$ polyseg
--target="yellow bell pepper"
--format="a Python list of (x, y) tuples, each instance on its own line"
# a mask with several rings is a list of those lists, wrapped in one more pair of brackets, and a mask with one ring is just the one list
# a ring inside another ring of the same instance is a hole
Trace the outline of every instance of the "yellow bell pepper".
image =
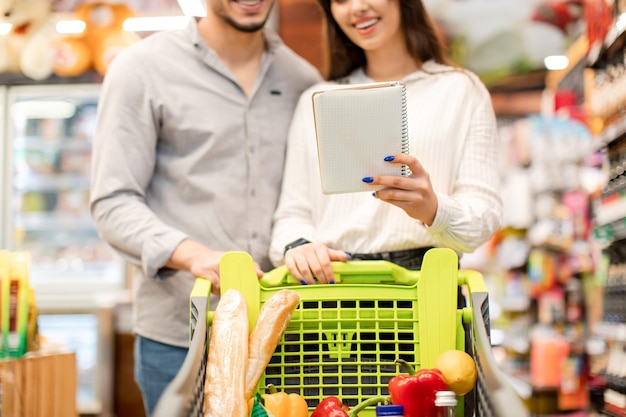
[(308, 417), (308, 405), (303, 397), (296, 393), (287, 393), (282, 391), (278, 391), (273, 385), (268, 385), (269, 394), (263, 394), (264, 406), (274, 417)]

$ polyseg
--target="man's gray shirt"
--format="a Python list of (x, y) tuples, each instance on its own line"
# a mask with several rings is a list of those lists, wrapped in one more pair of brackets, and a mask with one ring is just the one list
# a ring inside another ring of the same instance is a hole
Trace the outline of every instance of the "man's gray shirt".
[(189, 295), (195, 279), (190, 273), (163, 268), (177, 246), (186, 238), (191, 238), (215, 250), (225, 251), (240, 250), (249, 252), (265, 271), (271, 268), (268, 253), (272, 216), (277, 203), (282, 177), (287, 132), (295, 105), (302, 91), (321, 79), (316, 69), (284, 45), (277, 35), (269, 29), (264, 30), (268, 45), (252, 93), (248, 97), (231, 72), (201, 38), (196, 24), (192, 22), (185, 30), (154, 34), (124, 50), (113, 61), (104, 80), (99, 105), (92, 169), (91, 211), (100, 235), (130, 262), (136, 265), (133, 282), (134, 330), (141, 336), (172, 345), (187, 346), (189, 335)]

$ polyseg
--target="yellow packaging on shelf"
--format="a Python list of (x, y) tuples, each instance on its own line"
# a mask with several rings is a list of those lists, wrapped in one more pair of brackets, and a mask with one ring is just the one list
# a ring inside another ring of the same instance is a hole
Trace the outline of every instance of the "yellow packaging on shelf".
[(36, 337), (36, 324), (33, 331), (32, 321), (36, 319), (36, 308), (34, 308), (34, 294), (29, 285), (29, 276), (30, 254), (26, 252), (18, 252), (0, 251), (0, 292), (2, 343), (0, 357), (5, 358), (9, 357), (14, 358), (20, 357), (25, 354)]
[(0, 332), (1, 330), (0, 339), (0, 358), (4, 358), (8, 357), (8, 334), (10, 314), (9, 291), (10, 293), (9, 269), (8, 256), (8, 252), (4, 251), (0, 251)]
[(30, 287), (27, 287), (27, 297), (28, 315), (27, 319), (26, 344), (27, 351), (34, 351), (39, 349), (40, 345), (39, 340), (38, 325), (37, 320), (38, 312), (34, 290)]

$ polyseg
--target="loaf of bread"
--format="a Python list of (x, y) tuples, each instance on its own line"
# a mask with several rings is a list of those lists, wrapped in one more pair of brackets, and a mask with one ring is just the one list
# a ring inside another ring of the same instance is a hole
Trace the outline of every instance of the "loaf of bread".
[(284, 289), (272, 294), (261, 307), (258, 319), (249, 337), (248, 350), (249, 348), (247, 369), (245, 377), (245, 384), (244, 399), (249, 400), (252, 396), (257, 386), (261, 376), (264, 372), (289, 322), (294, 311), (300, 302), (300, 295), (292, 290)]
[(248, 356), (248, 332), (249, 326), (246, 300), (239, 291), (231, 289), (223, 294), (215, 311), (211, 327), (210, 340), (205, 380), (203, 417), (246, 417), (248, 413), (246, 398), (244, 394), (245, 381)]

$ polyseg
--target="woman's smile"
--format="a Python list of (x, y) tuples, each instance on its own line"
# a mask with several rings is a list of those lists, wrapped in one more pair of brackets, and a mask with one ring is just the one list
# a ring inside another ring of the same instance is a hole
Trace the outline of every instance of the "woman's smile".
[(381, 19), (377, 17), (368, 17), (366, 18), (361, 18), (356, 21), (353, 25), (358, 31), (362, 35), (366, 35), (372, 33), (375, 29), (377, 24)]

